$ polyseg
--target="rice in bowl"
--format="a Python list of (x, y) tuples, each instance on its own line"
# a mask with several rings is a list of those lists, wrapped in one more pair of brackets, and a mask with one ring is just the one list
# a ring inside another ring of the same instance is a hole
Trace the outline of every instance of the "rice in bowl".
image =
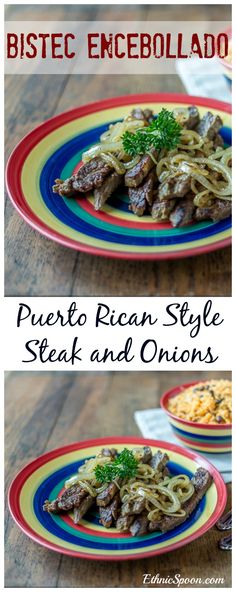
[(167, 407), (168, 411), (179, 418), (189, 421), (205, 424), (231, 424), (232, 420), (232, 381), (220, 379), (222, 380), (212, 380), (195, 384), (187, 388), (169, 399)]

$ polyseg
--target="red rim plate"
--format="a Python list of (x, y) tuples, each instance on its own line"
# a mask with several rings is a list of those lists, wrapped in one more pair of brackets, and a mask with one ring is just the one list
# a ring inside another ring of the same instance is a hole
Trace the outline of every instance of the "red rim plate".
[(65, 124), (72, 120), (76, 117), (80, 117), (109, 108), (142, 102), (180, 102), (184, 104), (195, 103), (199, 106), (222, 110), (227, 113), (231, 113), (231, 105), (228, 103), (212, 99), (198, 97), (194, 96), (171, 93), (148, 93), (116, 97), (95, 102), (76, 108), (67, 111), (55, 116), (44, 122), (30, 132), (20, 141), (11, 154), (8, 160), (6, 170), (6, 185), (9, 196), (14, 206), (23, 219), (34, 229), (38, 231), (47, 238), (67, 247), (90, 254), (111, 258), (135, 260), (158, 259), (162, 260), (167, 259), (175, 259), (184, 258), (214, 251), (225, 247), (231, 245), (231, 239), (227, 238), (216, 242), (212, 244), (178, 252), (158, 253), (130, 253), (113, 251), (86, 245), (64, 236), (43, 223), (34, 213), (25, 201), (19, 182), (21, 172), (26, 156), (43, 137), (60, 126)]
[[(77, 442), (54, 450), (44, 454), (28, 464), (16, 475), (10, 486), (8, 494), (8, 501), (10, 512), (15, 522), (26, 535), (36, 542), (45, 547), (66, 555), (96, 560), (117, 561), (121, 561), (144, 558), (155, 556), (177, 549), (198, 538), (208, 531), (217, 521), (223, 513), (227, 499), (227, 493), (226, 486), (220, 474), (214, 466), (206, 459), (196, 452), (188, 450), (180, 446), (157, 440), (135, 437), (112, 437), (93, 439), (82, 442)], [(196, 462), (210, 472), (217, 488), (218, 498), (218, 503), (212, 515), (198, 531), (188, 536), (182, 541), (168, 545), (165, 549), (160, 549), (156, 551), (151, 551), (137, 555), (117, 556), (106, 555), (97, 557), (88, 553), (82, 555), (78, 552), (74, 552), (44, 540), (41, 536), (37, 535), (25, 521), (19, 506), (19, 496), (22, 488), (25, 482), (31, 474), (45, 463), (61, 455), (78, 450), (95, 446), (115, 445), (132, 444), (142, 446), (146, 445), (158, 447), (178, 453)]]

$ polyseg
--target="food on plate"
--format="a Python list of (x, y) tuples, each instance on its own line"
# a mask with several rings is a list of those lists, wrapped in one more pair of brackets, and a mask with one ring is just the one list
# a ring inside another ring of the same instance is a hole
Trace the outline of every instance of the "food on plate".
[(170, 398), (167, 407), (169, 412), (182, 419), (198, 423), (213, 424), (230, 424), (232, 421), (232, 381), (220, 379), (222, 380), (212, 380), (195, 384), (183, 390), (178, 394)]
[(197, 106), (192, 105), (186, 108), (179, 107), (171, 111), (163, 108), (156, 117), (150, 109), (135, 108), (124, 120), (111, 125), (100, 137), (100, 142), (83, 154), (83, 164), (76, 173), (66, 180), (56, 179), (52, 191), (63, 197), (71, 197), (82, 198), (84, 194), (92, 191), (94, 196), (94, 208), (100, 211), (118, 187), (126, 187), (129, 199), (129, 210), (139, 217), (149, 213), (156, 222), (168, 221), (175, 227), (181, 227), (197, 221), (209, 220), (216, 221), (223, 219), (231, 215), (232, 187), (231, 171), (232, 155), (231, 147), (224, 147), (224, 142), (219, 132), (223, 123), (219, 115), (207, 111), (201, 119)]
[(172, 475), (168, 467), (169, 456), (159, 449), (154, 455), (149, 445), (142, 448), (135, 448), (131, 450), (124, 448), (120, 453), (115, 449), (104, 448), (96, 457), (88, 459), (79, 469), (77, 474), (66, 481), (64, 491), (55, 500), (46, 500), (42, 509), (50, 513), (73, 512), (73, 519), (75, 524), (79, 524), (88, 511), (93, 507), (98, 507), (100, 523), (106, 528), (114, 527), (121, 532), (128, 532), (133, 536), (140, 536), (155, 531), (165, 532), (173, 529), (180, 524), (184, 522), (195, 509), (211, 485), (212, 477), (206, 469), (199, 467), (191, 479), (186, 474)]

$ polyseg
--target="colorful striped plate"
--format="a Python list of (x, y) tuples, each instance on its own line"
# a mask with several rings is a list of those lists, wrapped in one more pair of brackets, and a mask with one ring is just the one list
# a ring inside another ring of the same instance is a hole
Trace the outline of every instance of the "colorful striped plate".
[(132, 95), (99, 101), (61, 114), (47, 121), (28, 134), (17, 146), (10, 157), (7, 168), (7, 187), (12, 202), (25, 221), (44, 235), (66, 246), (89, 253), (110, 257), (134, 259), (164, 259), (185, 257), (218, 249), (230, 244), (231, 236), (231, 218), (215, 223), (206, 221), (175, 230), (169, 223), (156, 223), (148, 216), (138, 217), (129, 211), (126, 191), (119, 191), (108, 201), (103, 212), (94, 212), (92, 195), (78, 199), (62, 198), (52, 192), (52, 186), (56, 178), (67, 178), (79, 167), (83, 151), (96, 142), (109, 124), (123, 118), (136, 106), (149, 107), (156, 113), (163, 107), (170, 109), (178, 106), (193, 104), (197, 105), (202, 116), (209, 109), (222, 117), (224, 124), (221, 132), (227, 145), (231, 143), (231, 108), (229, 104), (210, 99), (171, 94), (147, 94), (143, 95)]
[[(226, 501), (226, 489), (223, 479), (215, 468), (205, 459), (196, 453), (188, 451), (178, 446), (161, 441), (143, 439), (135, 437), (113, 437), (93, 440), (72, 444), (45, 454), (29, 464), (18, 474), (12, 483), (9, 492), (9, 505), (12, 516), (18, 525), (28, 536), (41, 545), (67, 555), (97, 560), (119, 560), (136, 559), (165, 553), (187, 544), (200, 536), (210, 529), (219, 518), (224, 509)], [(212, 474), (214, 481), (207, 493), (191, 516), (184, 523), (173, 530), (164, 534), (158, 532), (138, 537), (133, 537), (128, 534), (118, 533), (114, 528), (106, 529), (100, 525), (98, 517), (95, 511), (89, 513), (79, 526), (75, 526), (70, 515), (51, 515), (43, 511), (42, 507), (45, 500), (55, 498), (63, 489), (65, 480), (77, 472), (78, 467), (87, 459), (94, 456), (105, 446), (114, 446), (121, 451), (124, 447), (132, 448), (136, 446), (150, 445), (154, 453), (159, 449), (168, 453), (170, 460), (168, 464), (169, 468), (173, 474), (184, 473), (191, 476), (199, 466), (205, 467)]]

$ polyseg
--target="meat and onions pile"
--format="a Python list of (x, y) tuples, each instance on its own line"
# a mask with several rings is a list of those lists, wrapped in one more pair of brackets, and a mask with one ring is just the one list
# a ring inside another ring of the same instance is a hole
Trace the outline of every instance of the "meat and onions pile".
[(46, 500), (42, 509), (50, 513), (73, 512), (73, 519), (75, 524), (79, 524), (87, 512), (93, 507), (98, 507), (100, 522), (105, 528), (115, 527), (120, 532), (129, 532), (132, 536), (140, 536), (156, 531), (166, 532), (183, 523), (195, 509), (212, 483), (212, 478), (208, 471), (203, 468), (198, 468), (195, 474), (191, 479), (185, 474), (171, 475), (167, 465), (169, 458), (167, 454), (160, 451), (153, 454), (149, 446), (131, 450), (125, 449), (118, 453), (116, 449), (104, 448), (97, 456), (86, 461), (79, 469), (77, 474), (65, 482), (65, 491), (56, 499), (51, 501)]
[(196, 221), (210, 220), (217, 221), (228, 217), (231, 213), (232, 190), (231, 169), (232, 147), (225, 148), (223, 140), (219, 132), (222, 125), (222, 119), (209, 111), (201, 118), (196, 105), (185, 108), (177, 108), (172, 111), (162, 109), (155, 118), (152, 110), (136, 108), (123, 121), (110, 125), (108, 130), (101, 135), (100, 142), (83, 154), (83, 164), (76, 174), (66, 180), (56, 179), (53, 191), (63, 197), (81, 197), (92, 191), (94, 196), (94, 208), (99, 211), (116, 190), (122, 186), (127, 188), (129, 199), (129, 209), (137, 216), (150, 214), (155, 222), (169, 221), (175, 227), (181, 227)]

